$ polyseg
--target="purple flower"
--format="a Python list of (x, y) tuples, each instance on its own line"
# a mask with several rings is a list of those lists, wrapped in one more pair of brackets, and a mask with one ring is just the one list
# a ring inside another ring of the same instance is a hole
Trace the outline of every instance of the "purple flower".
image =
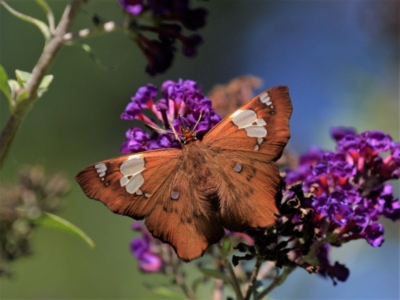
[(174, 53), (176, 49), (174, 46), (167, 42), (155, 40), (150, 40), (145, 37), (141, 35), (138, 40), (139, 40), (138, 44), (141, 49), (145, 55), (147, 59), (148, 63), (146, 66), (146, 72), (153, 76), (165, 72), (171, 65), (174, 57)]
[(363, 139), (366, 145), (368, 145), (373, 151), (377, 151), (381, 152), (389, 150), (390, 146), (391, 146), (392, 140), (390, 136), (380, 131), (366, 131), (360, 135)]
[(356, 131), (354, 128), (342, 127), (334, 127), (330, 129), (330, 134), (332, 138), (338, 142), (339, 141), (344, 137), (348, 135), (354, 136), (355, 134), (356, 136)]
[(142, 233), (142, 238), (136, 238), (131, 242), (130, 246), (132, 254), (138, 259), (139, 265), (140, 270), (147, 272), (158, 272), (162, 270), (163, 266), (163, 262), (159, 254), (155, 253), (152, 249), (153, 248), (152, 241), (153, 239), (149, 233), (141, 226), (140, 222), (135, 222), (132, 226), (134, 230)]
[(171, 65), (177, 48), (175, 43), (180, 42), (182, 45), (182, 52), (185, 57), (194, 57), (197, 53), (197, 49), (203, 41), (202, 37), (198, 34), (186, 35), (182, 33), (182, 26), (191, 31), (195, 31), (204, 26), (206, 22), (207, 12), (204, 8), (190, 9), (188, 0), (170, 0), (166, 1), (150, 0), (119, 0), (119, 4), (128, 14), (129, 19), (127, 22), (130, 37), (138, 46), (144, 54), (148, 62), (146, 66), (146, 72), (152, 76), (165, 72)]
[(140, 14), (142, 12), (143, 8), (143, 0), (119, 0), (119, 3), (121, 7), (123, 7), (124, 10), (130, 14), (136, 16)]
[(390, 148), (391, 152), (391, 156), (395, 162), (396, 164), (400, 165), (400, 143), (392, 143)]
[[(127, 140), (121, 145), (121, 152), (125, 154), (162, 148), (176, 147), (180, 147), (179, 142), (175, 141), (175, 137), (171, 127), (172, 125), (177, 133), (181, 133), (183, 125), (195, 130), (197, 137), (201, 139), (207, 132), (221, 120), (221, 117), (213, 111), (211, 100), (202, 94), (195, 81), (179, 79), (178, 82), (166, 81), (162, 84), (161, 91), (162, 97), (157, 103), (155, 100), (158, 90), (154, 85), (149, 84), (145, 87), (141, 87), (121, 115), (121, 119), (126, 120), (138, 120), (154, 128), (154, 132), (148, 133), (140, 128), (135, 127), (128, 130), (126, 134)], [(142, 113), (145, 108), (151, 110), (158, 119), (158, 121), (151, 119)], [(161, 130), (157, 130), (160, 124), (164, 125)], [(181, 125), (181, 117), (185, 123)]]
[(384, 241), (383, 237), (384, 231), (383, 225), (378, 223), (372, 223), (366, 228), (365, 233), (365, 238), (370, 245), (374, 247), (380, 247)]

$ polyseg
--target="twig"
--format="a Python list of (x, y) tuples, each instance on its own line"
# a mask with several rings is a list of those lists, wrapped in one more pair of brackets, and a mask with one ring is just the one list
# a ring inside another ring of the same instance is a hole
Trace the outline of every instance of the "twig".
[(60, 21), (53, 35), (45, 46), (44, 50), (32, 72), (31, 76), (25, 87), (28, 97), (22, 101), (17, 103), (7, 123), (2, 131), (0, 138), (0, 167), (2, 166), (7, 155), (10, 149), (15, 136), (26, 114), (31, 108), (37, 98), (37, 91), (42, 80), (61, 47), (63, 44), (63, 37), (70, 29), (82, 5), (84, 5), (88, 0), (72, 0), (66, 8)]
[(193, 291), (188, 288), (184, 280), (182, 274), (178, 271), (180, 270), (177, 270), (173, 273), (175, 273), (175, 278), (176, 282), (178, 285), (182, 290), (188, 298), (189, 299), (194, 300), (196, 299), (196, 295), (193, 292)]
[(121, 30), (126, 29), (128, 25), (126, 21), (122, 20), (120, 21), (113, 21), (107, 22), (103, 24), (98, 25), (93, 29), (86, 28), (72, 33), (73, 32), (66, 33), (63, 37), (63, 41), (64, 43), (68, 43), (73, 41), (79, 39), (90, 37), (98, 35), (112, 32), (116, 30)]
[(218, 244), (218, 248), (225, 265), (228, 270), (229, 275), (231, 279), (231, 282), (235, 292), (237, 300), (243, 300), (243, 296), (241, 292), (240, 287), (238, 282), (231, 264), (223, 252), (222, 246), (219, 242)]
[(279, 286), (284, 283), (289, 274), (297, 267), (293, 266), (289, 266), (287, 267), (286, 267), (280, 276), (276, 277), (270, 285), (256, 297), (256, 300), (260, 300), (265, 296), (271, 292), (272, 290), (278, 286)]
[(249, 300), (253, 292), (253, 290), (255, 286), (255, 284), (260, 267), (263, 261), (257, 255), (257, 259), (251, 276), (249, 285), (244, 300)]

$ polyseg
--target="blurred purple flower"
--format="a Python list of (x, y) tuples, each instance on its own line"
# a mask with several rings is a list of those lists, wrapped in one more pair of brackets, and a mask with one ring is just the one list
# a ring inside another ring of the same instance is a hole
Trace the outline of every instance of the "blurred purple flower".
[(132, 15), (136, 16), (140, 14), (142, 12), (143, 8), (143, 0), (119, 0), (119, 3), (122, 8), (127, 12)]
[[(201, 138), (214, 126), (221, 120), (221, 117), (213, 111), (211, 100), (201, 93), (201, 90), (194, 81), (180, 79), (178, 82), (166, 81), (162, 84), (161, 90), (162, 98), (155, 102), (155, 98), (158, 92), (154, 85), (148, 84), (147, 86), (141, 87), (121, 115), (121, 119), (126, 120), (138, 120), (154, 127), (159, 128), (159, 124), (163, 124), (163, 129), (169, 133), (161, 133), (155, 129), (149, 134), (142, 129), (137, 127), (129, 129), (126, 133), (127, 140), (121, 145), (121, 152), (125, 154), (161, 148), (180, 147), (180, 143), (176, 141), (171, 128), (173, 125), (176, 132), (180, 133), (182, 129), (180, 114), (186, 125), (192, 130), (198, 121), (199, 122), (195, 130), (196, 135)], [(146, 116), (143, 112), (144, 108), (152, 111), (159, 120), (154, 120)]]
[(132, 254), (135, 256), (139, 263), (139, 267), (141, 271), (152, 273), (161, 271), (163, 267), (163, 262), (160, 255), (152, 250), (152, 242), (153, 238), (151, 236), (140, 224), (140, 222), (134, 222), (133, 229), (142, 233), (142, 238), (136, 238), (132, 241), (130, 246)]
[[(152, 76), (165, 72), (171, 66), (176, 50), (175, 43), (179, 41), (182, 45), (182, 52), (185, 57), (194, 57), (197, 53), (197, 49), (203, 41), (202, 37), (198, 34), (194, 34), (186, 36), (182, 32), (182, 26), (191, 31), (196, 31), (206, 24), (207, 11), (202, 8), (191, 9), (189, 6), (190, 0), (169, 0), (165, 1), (147, 0), (119, 0), (119, 4), (128, 14), (129, 20), (129, 24), (128, 28), (132, 39), (139, 47), (145, 55), (148, 62), (146, 66), (146, 72)], [(157, 39), (150, 39), (146, 33), (157, 34)], [(142, 19), (147, 21), (142, 23)]]

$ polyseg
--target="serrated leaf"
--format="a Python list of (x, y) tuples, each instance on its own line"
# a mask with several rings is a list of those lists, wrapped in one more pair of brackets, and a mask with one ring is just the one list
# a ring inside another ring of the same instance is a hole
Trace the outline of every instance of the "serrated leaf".
[(214, 278), (223, 280), (225, 282), (229, 282), (229, 278), (228, 278), (223, 274), (220, 271), (212, 269), (200, 268), (198, 269), (205, 275)]
[(11, 7), (4, 1), (1, 1), (0, 3), (12, 14), (18, 18), (24, 21), (32, 24), (39, 28), (39, 29), (42, 33), (46, 41), (50, 40), (51, 34), (50, 30), (46, 23), (42, 21), (27, 15), (21, 13), (15, 10)]
[(18, 83), (23, 87), (25, 87), (27, 83), (32, 75), (31, 73), (23, 71), (17, 69), (15, 72)]
[(0, 65), (0, 89), (4, 94), (9, 102), (10, 107), (13, 107), (13, 101), (11, 95), (11, 91), (10, 87), (8, 83), (8, 76), (4, 68)]
[(96, 247), (92, 239), (88, 236), (80, 229), (79, 228), (68, 221), (60, 217), (50, 213), (45, 212), (42, 216), (35, 221), (36, 224), (46, 227), (48, 227), (61, 230), (67, 232), (68, 232), (79, 237), (85, 241), (91, 248), (95, 248)]

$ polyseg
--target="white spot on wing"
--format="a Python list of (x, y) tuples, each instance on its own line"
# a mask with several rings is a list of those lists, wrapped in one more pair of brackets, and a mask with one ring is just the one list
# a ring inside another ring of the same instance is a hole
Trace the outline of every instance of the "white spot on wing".
[(260, 147), (259, 147), (258, 143), (256, 146), (255, 144), (254, 150), (258, 151)]
[(267, 130), (262, 126), (249, 126), (245, 128), (248, 136), (251, 137), (262, 137), (266, 136), (267, 132)]
[(238, 126), (239, 129), (246, 127), (250, 125), (254, 122), (257, 122), (257, 118), (256, 113), (252, 110), (243, 110), (245, 111), (240, 111), (240, 113), (235, 116), (232, 120), (233, 123)]
[(260, 97), (260, 101), (268, 106), (271, 106), (269, 107), (273, 108), (271, 99), (266, 91), (265, 93), (261, 94)]
[(99, 163), (101, 164), (97, 164), (94, 166), (99, 177), (104, 177), (106, 174), (107, 167), (106, 166), (104, 163)]
[(143, 191), (140, 189), (139, 189), (136, 191), (136, 195), (140, 195), (138, 196), (143, 195)]
[(251, 110), (239, 110), (231, 115), (232, 121), (239, 129), (245, 129), (248, 136), (253, 137), (261, 138), (266, 137), (267, 131), (264, 127), (267, 123), (262, 119), (257, 118), (255, 111)]
[(132, 194), (138, 190), (140, 186), (144, 183), (144, 179), (142, 175), (140, 174), (137, 175), (132, 177), (126, 185), (126, 189), (128, 193)]
[(136, 192), (136, 194), (141, 195), (143, 192), (139, 190), (140, 186), (144, 183), (144, 179), (141, 173), (145, 168), (144, 165), (144, 160), (141, 154), (136, 154), (128, 157), (128, 159), (121, 164), (120, 169), (121, 174), (125, 176), (120, 179), (120, 184), (125, 187), (128, 193), (132, 194)]

